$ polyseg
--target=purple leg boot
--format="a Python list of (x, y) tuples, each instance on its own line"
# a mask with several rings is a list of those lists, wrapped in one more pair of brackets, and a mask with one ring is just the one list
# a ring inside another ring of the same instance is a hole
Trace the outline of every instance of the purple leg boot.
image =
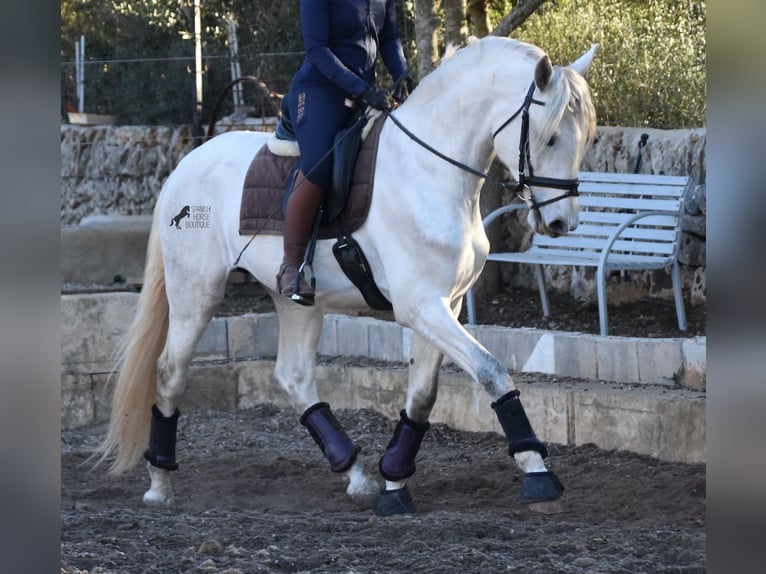
[(351, 467), (361, 449), (351, 441), (330, 409), (328, 403), (320, 402), (308, 408), (303, 414), (300, 419), (301, 424), (307, 427), (310, 433), (330, 463), (332, 472), (344, 472)]

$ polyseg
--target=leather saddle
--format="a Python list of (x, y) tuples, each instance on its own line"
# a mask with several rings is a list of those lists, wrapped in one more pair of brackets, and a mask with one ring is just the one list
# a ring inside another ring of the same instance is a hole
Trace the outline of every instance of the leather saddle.
[[(350, 125), (336, 135), (333, 156), (332, 180), (323, 204), (323, 217), (318, 238), (325, 239), (336, 236), (340, 230), (350, 233), (358, 229), (367, 217), (371, 197), (378, 141), (384, 117), (375, 118), (369, 133), (363, 135), (368, 118), (361, 114), (354, 117)], [(284, 207), (292, 189), (292, 184), (298, 169), (298, 148), (288, 124), (280, 120), (274, 137), (260, 149), (250, 164), (244, 181), (240, 212), (240, 222), (239, 231), (240, 235), (269, 234), (281, 234), (283, 229)]]
[[(362, 113), (354, 116), (350, 124), (336, 135), (333, 156), (332, 180), (323, 204), (323, 217), (312, 243), (317, 239), (338, 238), (333, 247), (334, 255), (345, 274), (359, 289), (368, 305), (376, 310), (391, 310), (392, 306), (375, 284), (370, 267), (362, 250), (351, 234), (365, 222), (370, 207), (379, 137), (385, 116), (381, 115), (371, 121)], [(250, 164), (245, 178), (241, 203), (239, 233), (243, 235), (270, 234), (283, 234), (284, 208), (298, 170), (297, 143), (288, 121), (283, 120), (279, 123), (273, 139), (260, 149)], [(363, 134), (368, 121), (374, 122), (368, 134)]]

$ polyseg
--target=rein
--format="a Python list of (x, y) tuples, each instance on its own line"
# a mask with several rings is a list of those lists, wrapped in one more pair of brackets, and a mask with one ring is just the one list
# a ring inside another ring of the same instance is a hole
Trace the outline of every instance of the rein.
[[(522, 113), (522, 123), (519, 147), (519, 181), (514, 184), (509, 184), (491, 177), (487, 174), (447, 156), (418, 137), (408, 129), (388, 110), (382, 110), (396, 126), (411, 139), (438, 157), (459, 168), (478, 177), (493, 183), (504, 191), (511, 191), (531, 208), (539, 211), (541, 207), (571, 196), (578, 196), (579, 179), (564, 179), (535, 176), (533, 171), (530, 154), (529, 139), (529, 109), (532, 103), (544, 106), (544, 102), (533, 98), (536, 85), (532, 82), (523, 103), (492, 135), (493, 142), (499, 132), (505, 128)], [(538, 185), (544, 187), (567, 190), (561, 195), (542, 202), (536, 202), (529, 186)], [(526, 188), (530, 191), (528, 197), (523, 193)], [(526, 172), (527, 166), (529, 170), (528, 176)]]

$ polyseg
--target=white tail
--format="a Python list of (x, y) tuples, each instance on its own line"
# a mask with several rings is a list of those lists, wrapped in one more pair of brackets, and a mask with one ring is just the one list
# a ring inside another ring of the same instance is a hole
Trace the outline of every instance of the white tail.
[(134, 467), (142, 458), (144, 450), (148, 447), (150, 430), (151, 408), (156, 399), (156, 374), (157, 360), (165, 344), (168, 328), (168, 303), (165, 287), (165, 278), (160, 240), (157, 208), (149, 236), (143, 286), (139, 297), (135, 316), (119, 348), (116, 363), (119, 373), (114, 391), (108, 433), (93, 456), (98, 457), (97, 464), (117, 453), (110, 467), (111, 474), (120, 474)]

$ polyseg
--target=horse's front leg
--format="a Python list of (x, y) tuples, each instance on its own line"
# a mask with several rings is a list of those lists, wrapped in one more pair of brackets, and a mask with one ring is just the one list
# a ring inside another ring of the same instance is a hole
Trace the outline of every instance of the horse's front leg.
[(333, 472), (344, 475), (347, 482), (346, 492), (356, 503), (369, 507), (374, 506), (378, 493), (378, 484), (364, 470), (358, 458), (360, 449), (348, 436), (328, 404), (320, 401), (316, 387), (315, 376), (316, 351), (321, 333), (323, 314), (321, 308), (300, 306), (282, 297), (275, 297), (275, 304), (279, 317), (279, 344), (275, 372), (275, 377), (288, 395), (294, 407), (302, 413), (300, 421), (307, 429), (328, 461)]
[(415, 459), (425, 434), (430, 426), (428, 420), (437, 396), (438, 374), (443, 357), (441, 351), (415, 332), (413, 339), (409, 364), (406, 408), (400, 412), (400, 419), (384, 454), (380, 459), (379, 466), (380, 473), (386, 481), (386, 488), (379, 498), (376, 511), (378, 515), (410, 514), (415, 512), (415, 506), (405, 481), (416, 472)]
[[(521, 403), (520, 396), (506, 367), (466, 331), (458, 321), (453, 310), (446, 306), (443, 299), (430, 299), (425, 303), (421, 300), (418, 311), (410, 315), (408, 322), (410, 327), (428, 339), (444, 353), (450, 357), (482, 386), (492, 399), (492, 407), (504, 431), (508, 444), (508, 451), (524, 474), (519, 501), (527, 503), (543, 503), (559, 499), (565, 489), (556, 476), (546, 468), (544, 460), (547, 456), (547, 448), (537, 437)], [(556, 511), (553, 507), (536, 504), (534, 508), (544, 512)]]

